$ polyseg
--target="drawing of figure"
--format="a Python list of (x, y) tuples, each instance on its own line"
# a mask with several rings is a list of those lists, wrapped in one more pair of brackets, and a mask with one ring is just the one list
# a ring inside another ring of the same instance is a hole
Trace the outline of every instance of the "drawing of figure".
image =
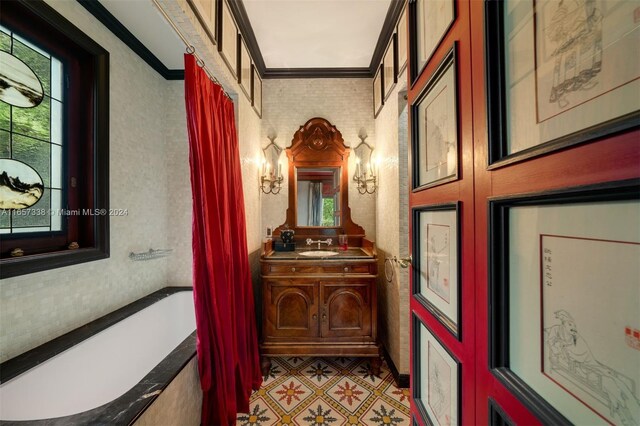
[(438, 167), (447, 162), (447, 153), (446, 148), (448, 143), (445, 136), (446, 130), (446, 115), (441, 115), (434, 120), (429, 117), (427, 118), (426, 123), (428, 147), (427, 158), (428, 163), (427, 166), (428, 170)]
[(592, 89), (598, 82), (597, 77), (602, 68), (602, 14), (596, 4), (596, 0), (560, 0), (556, 10), (545, 30), (546, 37), (555, 48), (551, 54), (555, 59), (553, 73), (553, 82), (549, 99), (550, 103), (557, 103), (562, 109), (569, 105), (566, 95), (575, 91)]
[(441, 296), (445, 301), (449, 302), (450, 298), (450, 292), (448, 264), (449, 246), (449, 233), (446, 227), (435, 225), (428, 225), (429, 233), (427, 249), (427, 287), (431, 289), (437, 294)]
[(570, 314), (564, 310), (555, 311), (555, 318), (561, 322), (546, 329), (544, 339), (549, 349), (549, 358), (550, 368), (559, 374), (568, 379), (585, 391), (599, 399), (603, 403), (609, 407), (611, 417), (619, 417), (623, 425), (635, 425), (640, 424), (640, 401), (637, 397), (636, 385), (633, 380), (598, 361), (592, 353), (586, 340), (578, 333), (576, 323)]

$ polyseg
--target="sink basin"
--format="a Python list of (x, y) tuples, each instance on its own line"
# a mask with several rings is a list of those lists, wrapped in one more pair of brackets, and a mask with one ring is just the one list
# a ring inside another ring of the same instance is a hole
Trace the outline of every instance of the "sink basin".
[(315, 250), (313, 251), (308, 251), (300, 252), (299, 254), (303, 256), (312, 257), (325, 257), (334, 256), (339, 254), (338, 252), (330, 251)]

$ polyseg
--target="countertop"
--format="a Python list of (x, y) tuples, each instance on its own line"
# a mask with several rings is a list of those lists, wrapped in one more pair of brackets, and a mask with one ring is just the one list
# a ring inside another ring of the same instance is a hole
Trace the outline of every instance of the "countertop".
[[(318, 250), (316, 246), (312, 245), (289, 252), (278, 252), (274, 251), (268, 254), (263, 256), (263, 260), (282, 260), (315, 261), (319, 260), (328, 261), (354, 260), (365, 259), (373, 259), (374, 257), (362, 248), (358, 247), (351, 247), (346, 250), (341, 250), (337, 248), (322, 249)], [(327, 256), (306, 256), (299, 254), (305, 251), (314, 251), (337, 252), (337, 255)]]

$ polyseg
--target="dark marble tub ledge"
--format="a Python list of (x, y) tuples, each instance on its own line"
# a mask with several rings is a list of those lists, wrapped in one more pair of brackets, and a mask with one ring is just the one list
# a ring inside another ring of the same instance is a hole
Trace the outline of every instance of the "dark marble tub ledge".
[[(0, 420), (0, 425), (7, 426), (20, 425), (48, 426), (75, 425), (128, 425), (133, 423), (151, 404), (196, 354), (196, 333), (195, 331), (185, 339), (162, 361), (147, 374), (141, 381), (128, 391), (114, 400), (97, 408), (73, 415), (49, 419), (17, 421)], [(3, 382), (7, 381), (116, 323), (166, 297), (180, 291), (191, 291), (192, 287), (165, 287), (126, 306), (12, 359), (0, 364), (0, 371)]]

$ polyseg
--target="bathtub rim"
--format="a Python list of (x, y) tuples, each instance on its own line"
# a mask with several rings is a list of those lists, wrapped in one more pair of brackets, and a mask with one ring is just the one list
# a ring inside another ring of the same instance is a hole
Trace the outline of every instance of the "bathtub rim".
[[(116, 399), (90, 410), (66, 416), (47, 419), (21, 420), (0, 420), (0, 425), (55, 425), (107, 423), (132, 424), (140, 417), (159, 395), (196, 355), (196, 334), (195, 329), (138, 383)], [(19, 376), (32, 368), (65, 351), (87, 339), (163, 299), (179, 292), (193, 291), (193, 287), (181, 287), (169, 286), (156, 291), (114, 311), (39, 346), (0, 364), (0, 383), (4, 383)]]

